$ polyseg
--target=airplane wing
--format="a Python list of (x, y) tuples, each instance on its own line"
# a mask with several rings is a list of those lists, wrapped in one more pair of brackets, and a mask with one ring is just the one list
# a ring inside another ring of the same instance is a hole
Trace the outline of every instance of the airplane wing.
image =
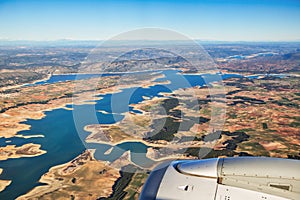
[(195, 200), (239, 200), (243, 199), (252, 200), (285, 200), (287, 199), (300, 200), (300, 161), (298, 160), (276, 158), (260, 157), (234, 157), (232, 158), (218, 158), (198, 160), (181, 160), (164, 163), (156, 167), (150, 175), (145, 184), (142, 192), (140, 196), (140, 200)]

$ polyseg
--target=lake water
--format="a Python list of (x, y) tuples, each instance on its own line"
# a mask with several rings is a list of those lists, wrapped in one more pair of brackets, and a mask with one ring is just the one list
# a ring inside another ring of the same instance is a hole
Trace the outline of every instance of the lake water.
[(143, 71), (141, 72), (135, 72), (117, 73), (110, 73), (92, 74), (67, 74), (53, 75), (47, 80), (37, 82), (34, 84), (28, 84), (29, 86), (34, 85), (49, 84), (59, 82), (70, 81), (77, 80), (81, 80), (85, 79), (101, 77), (114, 76), (120, 76), (126, 74), (143, 74), (151, 72), (157, 72), (155, 71)]
[[(145, 156), (148, 147), (142, 143), (136, 142), (127, 142), (117, 145), (118, 148), (114, 147), (109, 155), (103, 154), (113, 146), (105, 144), (88, 144), (83, 141), (90, 134), (83, 130), (84, 126), (97, 123), (108, 124), (114, 123), (123, 119), (124, 113), (128, 111), (139, 112), (134, 110), (129, 104), (142, 102), (145, 96), (149, 98), (161, 96), (161, 92), (167, 93), (180, 88), (185, 88), (193, 86), (202, 86), (211, 82), (219, 80), (219, 76), (214, 74), (196, 75), (182, 75), (172, 70), (162, 71), (165, 77), (156, 81), (169, 80), (171, 84), (157, 85), (146, 88), (137, 87), (125, 89), (118, 93), (100, 95), (102, 99), (96, 101), (95, 105), (88, 104), (82, 105), (66, 105), (73, 108), (74, 112), (64, 109), (57, 109), (45, 112), (46, 116), (42, 119), (38, 120), (28, 120), (24, 123), (31, 125), (31, 129), (27, 131), (22, 131), (18, 134), (27, 135), (44, 135), (44, 137), (30, 138), (26, 139), (17, 137), (6, 139), (0, 138), (0, 145), (5, 147), (7, 140), (12, 141), (8, 144), (14, 144), (18, 146), (28, 143), (32, 143), (41, 144), (41, 148), (48, 152), (40, 156), (29, 158), (10, 159), (0, 162), (0, 168), (3, 168), (3, 172), (0, 176), (0, 179), (7, 179), (13, 181), (4, 191), (0, 193), (0, 199), (13, 199), (27, 192), (34, 187), (39, 185), (38, 181), (42, 175), (48, 171), (53, 166), (68, 162), (77, 156), (87, 148), (96, 149), (95, 157), (100, 160), (105, 160), (112, 161), (120, 157), (124, 152), (129, 150), (131, 153), (131, 160), (137, 164), (142, 166), (146, 163), (152, 162)], [(35, 83), (40, 84), (52, 83), (60, 81), (75, 80), (76, 75), (55, 75), (45, 82)], [(221, 78), (240, 77), (240, 75), (232, 74), (224, 74)], [(95, 110), (100, 110), (108, 112), (106, 113), (96, 112), (96, 116), (89, 114)], [(91, 75), (80, 75), (80, 78), (91, 78)], [(80, 120), (76, 119), (76, 115), (80, 115)]]

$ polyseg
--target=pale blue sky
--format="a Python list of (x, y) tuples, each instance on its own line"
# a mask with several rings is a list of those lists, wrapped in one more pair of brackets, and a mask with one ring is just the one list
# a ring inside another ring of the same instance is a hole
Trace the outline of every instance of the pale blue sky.
[(113, 36), (123, 32), (146, 27), (153, 27), (170, 29), (181, 33), (194, 39), (209, 40), (236, 41), (289, 41), (300, 40), (300, 1), (296, 0), (243, 0), (239, 1), (235, 0), (230, 1), (222, 0), (177, 1), (165, 0), (160, 1), (154, 0), (146, 0), (142, 1), (132, 0), (106, 1), (86, 0), (61, 1), (55, 0), (50, 1), (26, 0), (0, 0), (0, 39), (21, 40), (50, 40), (65, 39), (88, 40), (99, 40), (108, 39)]

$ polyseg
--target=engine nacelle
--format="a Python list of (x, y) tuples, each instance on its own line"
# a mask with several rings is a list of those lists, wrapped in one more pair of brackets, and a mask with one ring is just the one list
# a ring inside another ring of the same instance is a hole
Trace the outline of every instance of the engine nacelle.
[(218, 158), (198, 160), (183, 160), (164, 163), (157, 167), (153, 170), (144, 186), (143, 190), (140, 196), (140, 200), (185, 200), (239, 200), (243, 199), (252, 200), (283, 200), (289, 199), (300, 200), (300, 160), (260, 157), (234, 157), (232, 158)]

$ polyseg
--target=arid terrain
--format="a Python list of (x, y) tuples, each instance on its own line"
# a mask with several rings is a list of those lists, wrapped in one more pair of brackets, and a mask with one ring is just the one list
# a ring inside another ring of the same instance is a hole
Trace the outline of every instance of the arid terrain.
[[(145, 97), (140, 103), (130, 105), (134, 111), (125, 112), (123, 120), (112, 124), (88, 124), (83, 129), (89, 133), (84, 141), (88, 144), (97, 143), (114, 146), (131, 141), (147, 145), (146, 156), (155, 164), (144, 168), (131, 161), (131, 152), (127, 151), (118, 159), (112, 162), (95, 159), (95, 149), (89, 149), (65, 163), (57, 166), (53, 166), (38, 180), (42, 183), (17, 199), (137, 199), (143, 184), (151, 170), (158, 161), (170, 159), (191, 159), (230, 156), (264, 156), (300, 159), (300, 116), (299, 111), (300, 103), (299, 50), (298, 46), (262, 44), (252, 48), (246, 45), (216, 45), (203, 45), (224, 73), (242, 73), (242, 75), (254, 75), (259, 74), (258, 78), (237, 77), (223, 80), (224, 88), (219, 87), (217, 83), (200, 87), (198, 86), (175, 90), (170, 93), (164, 93), (152, 98)], [(21, 86), (41, 79), (50, 78), (51, 74), (72, 73), (83, 67), (84, 72), (95, 72), (95, 64), (80, 66), (80, 62), (88, 52), (87, 48), (79, 47), (75, 50), (71, 48), (55, 48), (46, 53), (46, 48), (7, 49), (1, 46), (2, 57), (7, 61), (1, 63), (0, 90), (0, 138), (8, 140), (13, 137), (26, 138), (42, 138), (44, 134), (22, 135), (19, 131), (30, 130), (30, 126), (24, 122), (29, 119), (39, 120), (45, 117), (45, 112), (61, 108), (72, 110), (68, 105), (95, 104), (95, 101), (101, 99), (101, 94), (113, 94), (128, 88), (139, 87), (146, 88), (158, 84), (155, 80), (165, 77), (158, 72), (150, 72), (142, 75), (110, 76), (71, 81), (65, 81), (47, 84)], [(108, 72), (128, 71), (135, 68), (145, 70), (181, 69), (184, 73), (198, 72), (184, 59), (164, 53), (162, 58), (138, 59), (137, 54), (152, 56), (154, 50), (136, 51), (123, 55), (122, 59), (116, 59), (123, 47), (103, 49), (103, 65)], [(40, 144), (30, 143), (19, 145), (14, 145), (7, 142), (0, 146), (0, 168), (2, 161), (43, 155), (47, 153)], [(0, 192), (12, 183), (9, 180), (0, 180)], [(105, 57), (112, 56), (115, 60), (108, 65)], [(186, 46), (182, 51), (187, 55), (193, 56)], [(283, 77), (272, 76), (273, 73), (285, 73)], [(38, 52), (47, 56), (33, 56)], [(109, 155), (112, 149), (104, 153)], [(163, 80), (160, 84), (169, 82)], [(104, 110), (97, 111), (106, 114)], [(4, 172), (0, 169), (0, 174)]]
[[(191, 88), (185, 91), (179, 90), (174, 92), (172, 97), (155, 98), (151, 100), (147, 100), (133, 106), (140, 110), (141, 114), (128, 113), (122, 121), (114, 125), (88, 125), (85, 130), (92, 132), (87, 138), (87, 142), (109, 143), (114, 145), (126, 141), (142, 141), (149, 146), (147, 157), (153, 160), (166, 159), (190, 159), (197, 158), (200, 148), (209, 148), (209, 134), (215, 140), (213, 148), (206, 157), (232, 156), (237, 155), (282, 157), (287, 158), (299, 158), (299, 112), (299, 77), (273, 78), (266, 78), (254, 80), (233, 78), (225, 81), (226, 89), (226, 118), (222, 133), (209, 132), (209, 123), (211, 116), (211, 102), (217, 99), (224, 100), (223, 98), (210, 99), (208, 88)], [(91, 157), (86, 161), (82, 162), (78, 166), (74, 160), (60, 167), (55, 167), (42, 177), (41, 182), (50, 184), (47, 186), (40, 186), (21, 198), (37, 197), (46, 199), (51, 197), (62, 198), (72, 195), (75, 199), (88, 195), (92, 198), (98, 196), (114, 199), (120, 191), (116, 189), (113, 193), (111, 189), (114, 184), (124, 181), (127, 176), (131, 177), (122, 188), (124, 199), (136, 198), (147, 175), (146, 172), (123, 176), (119, 174), (118, 170), (113, 171), (114, 164), (96, 160)], [(187, 118), (196, 115), (191, 111), (185, 109), (183, 104), (179, 105), (177, 99), (181, 102), (192, 90), (200, 102), (200, 110), (201, 122), (189, 125), (189, 130), (174, 133), (169, 127), (176, 126), (176, 111), (181, 110)], [(159, 132), (154, 136), (148, 137), (155, 127), (156, 119), (169, 118), (169, 122), (164, 124), (163, 132)], [(107, 187), (102, 187), (96, 191), (84, 189), (86, 185), (84, 181), (89, 181), (89, 185), (96, 186), (100, 180), (107, 180)], [(132, 165), (127, 154), (124, 154), (119, 162), (125, 166)], [(100, 175), (101, 179), (93, 178), (87, 179), (87, 174), (95, 174), (102, 170), (108, 176)], [(159, 113), (158, 106), (162, 106), (169, 110), (166, 114)], [(166, 155), (166, 149), (174, 151), (178, 150), (178, 154)], [(180, 150), (186, 146), (190, 146), (182, 154)], [(79, 175), (84, 170), (85, 174)], [(285, 110), (284, 114), (281, 110)]]

